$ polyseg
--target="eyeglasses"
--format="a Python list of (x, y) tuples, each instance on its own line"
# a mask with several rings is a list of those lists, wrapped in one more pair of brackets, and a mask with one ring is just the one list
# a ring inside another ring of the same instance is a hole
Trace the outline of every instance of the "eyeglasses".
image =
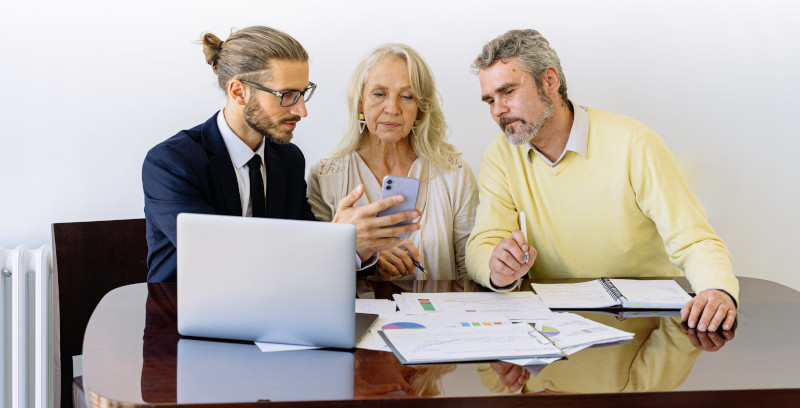
[(304, 97), (304, 101), (308, 102), (311, 98), (315, 90), (317, 85), (310, 81), (307, 89), (300, 91), (295, 91), (279, 92), (249, 81), (244, 80), (240, 80), (241, 82), (251, 86), (252, 87), (259, 90), (270, 93), (281, 98), (280, 103), (281, 107), (289, 107), (295, 105), (299, 100), (301, 96)]

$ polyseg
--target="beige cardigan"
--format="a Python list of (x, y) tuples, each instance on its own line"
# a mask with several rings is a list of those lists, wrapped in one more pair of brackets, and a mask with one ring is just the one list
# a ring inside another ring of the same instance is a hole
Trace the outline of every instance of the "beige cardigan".
[[(415, 279), (467, 279), (465, 260), (465, 245), (472, 228), (478, 199), (475, 177), (468, 164), (459, 158), (452, 159), (455, 169), (438, 170), (430, 163), (418, 158), (412, 165), (407, 176), (420, 179), (420, 188), (416, 208), (422, 211), (422, 215), (418, 221), (422, 227), (408, 237), (419, 250), (422, 257), (422, 264), (428, 272), (427, 277), (417, 269)], [(381, 185), (356, 151), (343, 157), (334, 159), (322, 159), (311, 167), (308, 178), (308, 198), (316, 218), (320, 221), (331, 221), (334, 215), (339, 201), (360, 183), (365, 185), (365, 193), (356, 204), (365, 205), (380, 199)]]

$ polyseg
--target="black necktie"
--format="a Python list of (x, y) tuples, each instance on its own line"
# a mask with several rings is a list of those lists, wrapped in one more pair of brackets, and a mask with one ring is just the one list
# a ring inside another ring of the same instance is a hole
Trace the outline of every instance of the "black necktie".
[(250, 184), (250, 196), (252, 213), (252, 217), (266, 217), (266, 212), (264, 186), (262, 175), (260, 169), (262, 163), (261, 158), (258, 154), (255, 154), (248, 163)]

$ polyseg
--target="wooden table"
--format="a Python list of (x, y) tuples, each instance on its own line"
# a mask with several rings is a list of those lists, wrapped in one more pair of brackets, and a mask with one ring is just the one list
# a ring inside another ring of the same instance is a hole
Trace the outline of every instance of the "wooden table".
[[(580, 312), (584, 316), (637, 334), (632, 343), (587, 349), (547, 366), (527, 381), (522, 393), (510, 393), (496, 372), (502, 365), (485, 363), (402, 366), (391, 353), (366, 350), (314, 350), (262, 354), (254, 344), (180, 338), (176, 329), (176, 284), (138, 284), (121, 287), (108, 293), (95, 310), (88, 325), (83, 348), (84, 387), (91, 407), (173, 405), (200, 406), (221, 403), (249, 406), (370, 406), (457, 407), (577, 406), (674, 406), (693, 405), (716, 406), (800, 406), (800, 293), (781, 284), (754, 278), (740, 278), (742, 303), (737, 327), (729, 333), (698, 334), (679, 324), (677, 316), (622, 318), (612, 314)], [(381, 283), (360, 282), (360, 295), (386, 299), (401, 291), (429, 292), (485, 290), (468, 281), (412, 281)]]

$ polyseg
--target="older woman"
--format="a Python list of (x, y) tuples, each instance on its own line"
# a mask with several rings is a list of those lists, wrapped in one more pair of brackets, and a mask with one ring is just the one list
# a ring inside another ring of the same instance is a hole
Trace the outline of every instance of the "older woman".
[[(422, 214), (419, 220), (421, 229), (414, 232), (399, 246), (380, 253), (376, 274), (381, 279), (404, 277), (422, 279), (466, 279), (465, 245), (473, 224), (477, 199), (476, 180), (471, 170), (452, 145), (446, 142), (446, 126), (430, 69), (414, 49), (403, 44), (388, 44), (375, 49), (356, 68), (348, 88), (349, 118), (344, 136), (330, 157), (319, 161), (311, 169), (308, 182), (308, 199), (318, 220), (332, 220), (340, 199), (359, 184), (364, 184), (365, 193), (357, 204), (365, 205), (380, 198), (381, 182), (386, 175), (412, 177), (421, 180), (416, 207)], [(418, 270), (412, 262), (412, 258), (426, 269), (427, 273)]]

